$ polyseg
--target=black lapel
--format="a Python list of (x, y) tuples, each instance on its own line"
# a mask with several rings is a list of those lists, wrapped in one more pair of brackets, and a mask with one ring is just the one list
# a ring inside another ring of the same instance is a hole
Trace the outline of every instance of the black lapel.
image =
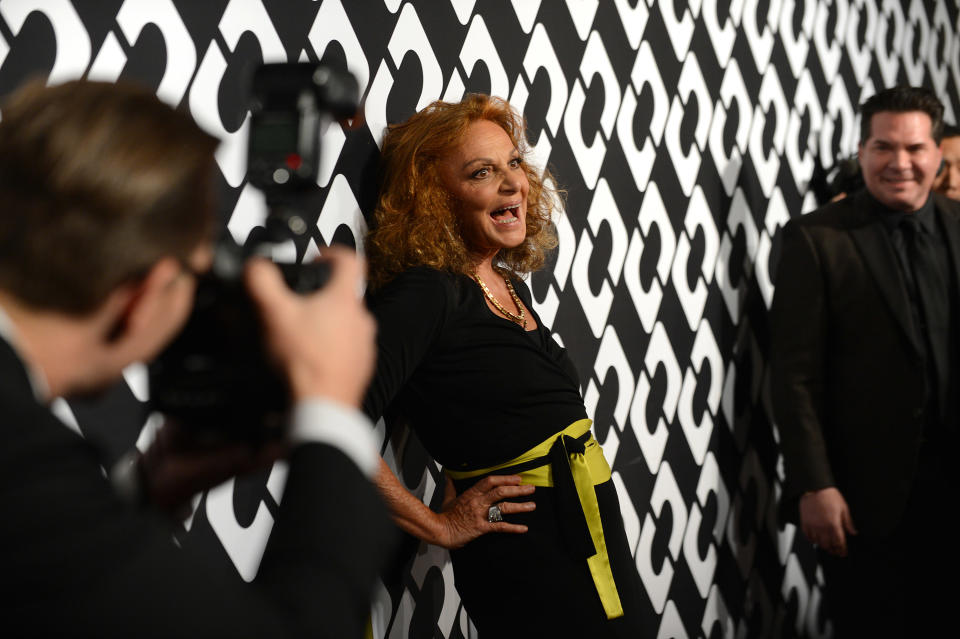
[(869, 270), (873, 274), (885, 300), (914, 348), (919, 353), (923, 352), (922, 346), (918, 341), (918, 331), (913, 325), (906, 285), (891, 244), (883, 227), (881, 218), (873, 210), (872, 200), (864, 189), (853, 196), (851, 204), (851, 222), (848, 230), (859, 250)]
[(30, 380), (25, 366), (16, 353), (13, 348), (4, 338), (0, 337), (0, 378), (2, 382), (8, 389), (27, 396), (33, 397), (33, 392)]
[(954, 281), (960, 286), (960, 204), (934, 193), (935, 208), (940, 218), (941, 226), (945, 232), (945, 239), (952, 264)]

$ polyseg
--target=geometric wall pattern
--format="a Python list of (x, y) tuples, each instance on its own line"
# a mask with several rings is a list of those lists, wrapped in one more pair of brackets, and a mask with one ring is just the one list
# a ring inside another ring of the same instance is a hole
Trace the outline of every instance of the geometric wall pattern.
[[(566, 211), (556, 219), (561, 245), (547, 268), (530, 279), (538, 313), (569, 351), (580, 373), (585, 401), (613, 470), (644, 594), (648, 637), (827, 637), (833, 630), (821, 607), (822, 577), (811, 548), (793, 526), (779, 527), (774, 514), (783, 475), (766, 387), (767, 310), (771, 303), (780, 226), (816, 206), (816, 184), (839, 157), (855, 151), (858, 133), (857, 105), (878, 89), (899, 83), (931, 86), (945, 103), (948, 122), (960, 115), (960, 11), (956, 0), (473, 0), (0, 0), (0, 96), (36, 74), (54, 83), (77, 77), (144, 82), (218, 137), (223, 221), (240, 243), (263, 219), (263, 198), (246, 181), (244, 159), (248, 120), (244, 99), (244, 77), (260, 61), (324, 60), (352, 70), (365, 97), (365, 124), (350, 132), (335, 124), (326, 130), (309, 243), (295, 248), (301, 260), (332, 241), (358, 244), (373, 204), (377, 153), (384, 125), (404, 118), (434, 99), (458, 100), (466, 90), (506, 97), (527, 116), (536, 163), (550, 165), (568, 195)], [(471, 633), (442, 550), (411, 543), (386, 575), (374, 606), (373, 625), (377, 637), (465, 637)], [(227, 484), (201, 495), (177, 540), (231, 562), (246, 581), (253, 577), (282, 492), (284, 466)], [(56, 403), (58, 415), (104, 448), (105, 464), (132, 445), (145, 446), (158, 419), (149, 415), (143, 367), (132, 366), (118, 386), (96, 403)], [(384, 453), (415, 493), (434, 503), (440, 475), (414, 438), (398, 432), (384, 446)]]

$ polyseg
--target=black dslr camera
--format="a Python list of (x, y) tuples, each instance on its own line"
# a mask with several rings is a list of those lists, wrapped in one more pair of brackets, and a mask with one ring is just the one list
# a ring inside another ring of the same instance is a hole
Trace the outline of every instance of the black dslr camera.
[[(272, 256), (273, 248), (306, 236), (309, 229), (305, 214), (308, 195), (315, 190), (320, 151), (321, 124), (331, 117), (341, 119), (355, 115), (358, 104), (358, 84), (351, 74), (320, 64), (266, 64), (257, 69), (252, 80), (251, 120), (248, 147), (248, 180), (264, 192), (269, 210), (264, 228), (254, 230), (244, 246), (239, 246), (227, 235), (217, 243), (211, 271), (199, 277), (193, 311), (181, 333), (148, 368), (152, 407), (194, 431), (208, 432), (213, 436), (257, 442), (280, 435), (291, 400), (284, 376), (269, 360), (257, 311), (246, 292), (242, 279), (244, 261), (253, 255)], [(303, 294), (321, 288), (330, 274), (325, 264), (279, 264), (290, 288)]]

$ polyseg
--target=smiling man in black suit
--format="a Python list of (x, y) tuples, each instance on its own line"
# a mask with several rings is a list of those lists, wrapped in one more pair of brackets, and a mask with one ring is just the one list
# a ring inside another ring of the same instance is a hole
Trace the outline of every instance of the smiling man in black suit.
[[(51, 414), (47, 405), (52, 398), (90, 393), (119, 378), (127, 364), (149, 360), (176, 334), (191, 310), (197, 274), (211, 264), (215, 140), (201, 131), (188, 116), (165, 105), (149, 92), (126, 86), (76, 82), (49, 88), (35, 81), (6, 100), (0, 125), (0, 565), (0, 633), (26, 636), (157, 637), (360, 637), (369, 615), (369, 597), (391, 532), (386, 514), (369, 480), (379, 461), (370, 423), (356, 410), (374, 366), (373, 323), (357, 294), (363, 264), (345, 251), (329, 251), (333, 274), (325, 289), (303, 298), (288, 291), (276, 266), (259, 259), (248, 266), (246, 284), (261, 313), (269, 349), (287, 377), (294, 404), (289, 432), (289, 471), (283, 500), (255, 582), (247, 586), (208, 558), (174, 547), (171, 527), (155, 505), (176, 506), (170, 495), (190, 496), (189, 487), (204, 488), (257, 461), (258, 453), (231, 448), (197, 455), (148, 451), (142, 465), (142, 504), (122, 499), (104, 476), (95, 449)], [(178, 466), (193, 466), (197, 474), (179, 474)]]
[(957, 284), (960, 279), (960, 204), (930, 191), (941, 159), (942, 105), (931, 91), (901, 86), (880, 92), (863, 103), (859, 155), (866, 189), (791, 221), (785, 226), (772, 315), (771, 382), (773, 406), (785, 463), (784, 514), (797, 519), (806, 537), (818, 547), (826, 581), (827, 599), (839, 636), (919, 636), (947, 620), (945, 600), (956, 588), (957, 573), (943, 568), (956, 565), (954, 545), (942, 520), (956, 496), (957, 480), (945, 467), (954, 451), (958, 418), (958, 334)]

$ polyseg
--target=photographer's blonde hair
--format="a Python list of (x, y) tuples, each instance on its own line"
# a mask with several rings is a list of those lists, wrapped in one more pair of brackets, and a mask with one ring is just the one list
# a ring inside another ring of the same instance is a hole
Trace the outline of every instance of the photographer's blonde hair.
[(187, 114), (162, 103), (149, 89), (133, 85), (78, 81), (47, 87), (41, 79), (24, 85), (4, 101), (0, 126), (0, 287), (30, 306), (82, 315), (95, 309), (118, 284), (142, 276), (160, 258), (168, 255), (185, 260), (202, 242), (211, 238), (214, 221), (213, 181), (217, 140), (200, 129)]

